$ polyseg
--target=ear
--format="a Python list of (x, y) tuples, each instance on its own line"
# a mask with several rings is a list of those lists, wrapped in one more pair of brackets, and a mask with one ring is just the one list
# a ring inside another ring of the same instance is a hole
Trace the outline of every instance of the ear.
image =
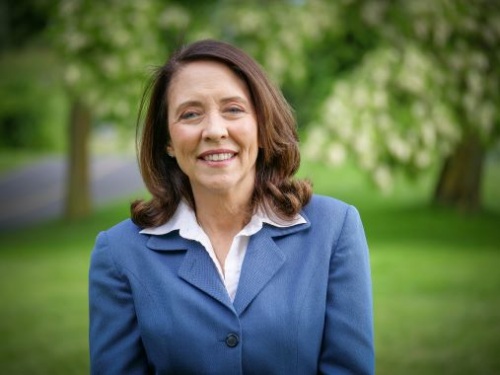
[(175, 158), (175, 153), (173, 147), (171, 145), (167, 145), (165, 149), (166, 149), (166, 152), (170, 157)]

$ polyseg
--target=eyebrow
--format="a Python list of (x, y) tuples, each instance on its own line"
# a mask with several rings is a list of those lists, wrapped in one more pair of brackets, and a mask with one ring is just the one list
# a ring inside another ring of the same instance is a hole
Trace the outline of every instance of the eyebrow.
[(234, 96), (232, 97), (224, 98), (220, 101), (225, 104), (226, 103), (234, 101), (238, 102), (242, 104), (249, 104), (247, 100), (244, 98), (240, 96)]

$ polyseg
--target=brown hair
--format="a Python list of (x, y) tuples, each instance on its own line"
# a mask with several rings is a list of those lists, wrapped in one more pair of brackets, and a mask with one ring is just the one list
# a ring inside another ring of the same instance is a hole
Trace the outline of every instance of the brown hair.
[(247, 84), (256, 113), (258, 127), (259, 151), (256, 168), (256, 178), (251, 210), (260, 205), (269, 213), (286, 220), (294, 217), (310, 199), (312, 192), (311, 184), (307, 181), (293, 178), (300, 165), (300, 158), (295, 120), (291, 108), (280, 91), (268, 78), (260, 66), (243, 51), (227, 43), (213, 40), (203, 40), (192, 44), (174, 53), (164, 66), (157, 69), (143, 96), (137, 126), (137, 135), (140, 131), (140, 120), (148, 97), (147, 110), (141, 136), (137, 141), (139, 163), (143, 180), (152, 197), (149, 201), (137, 200), (131, 204), (132, 221), (141, 227), (152, 227), (161, 225), (170, 219), (182, 197), (195, 209), (194, 199), (188, 178), (180, 169), (175, 159), (166, 155), (166, 147), (170, 139), (168, 128), (168, 90), (173, 77), (182, 67), (193, 61), (208, 60), (219, 62), (227, 66)]

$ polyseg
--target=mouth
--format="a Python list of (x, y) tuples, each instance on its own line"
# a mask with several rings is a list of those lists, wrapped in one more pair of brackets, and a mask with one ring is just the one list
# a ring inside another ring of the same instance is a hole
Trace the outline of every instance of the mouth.
[(231, 151), (218, 151), (212, 152), (214, 151), (210, 152), (206, 152), (199, 156), (200, 159), (205, 161), (212, 162), (219, 162), (229, 160), (235, 157), (236, 153)]

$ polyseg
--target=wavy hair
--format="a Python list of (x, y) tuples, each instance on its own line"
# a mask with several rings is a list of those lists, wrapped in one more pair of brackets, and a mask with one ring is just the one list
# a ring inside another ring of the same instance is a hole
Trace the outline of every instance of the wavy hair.
[[(141, 103), (137, 125), (137, 146), (139, 165), (144, 182), (152, 197), (149, 201), (137, 200), (131, 204), (131, 216), (134, 223), (143, 228), (162, 225), (172, 217), (182, 197), (196, 210), (195, 203), (188, 177), (182, 172), (175, 159), (166, 155), (166, 147), (170, 140), (168, 128), (168, 92), (172, 79), (181, 68), (191, 62), (208, 60), (223, 63), (247, 84), (255, 110), (258, 124), (259, 153), (257, 158), (255, 186), (250, 208), (252, 211), (259, 206), (263, 207), (269, 215), (274, 215), (284, 220), (289, 220), (296, 216), (313, 195), (310, 181), (293, 178), (300, 165), (300, 157), (296, 124), (292, 109), (278, 88), (271, 82), (257, 62), (241, 50), (227, 43), (213, 40), (202, 40), (189, 45), (175, 52), (165, 64), (156, 70), (144, 93)], [(146, 109), (144, 124), (141, 125), (143, 114)]]

